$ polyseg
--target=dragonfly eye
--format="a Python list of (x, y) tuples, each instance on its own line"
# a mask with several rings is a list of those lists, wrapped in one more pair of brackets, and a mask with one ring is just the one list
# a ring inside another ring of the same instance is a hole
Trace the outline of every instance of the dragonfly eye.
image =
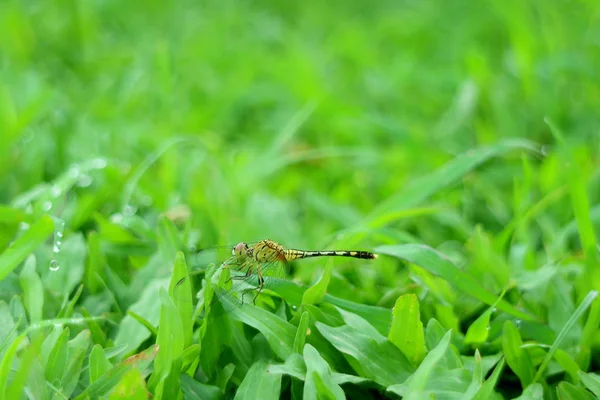
[(232, 255), (236, 256), (240, 256), (244, 254), (245, 251), (248, 247), (246, 243), (240, 242), (232, 249)]

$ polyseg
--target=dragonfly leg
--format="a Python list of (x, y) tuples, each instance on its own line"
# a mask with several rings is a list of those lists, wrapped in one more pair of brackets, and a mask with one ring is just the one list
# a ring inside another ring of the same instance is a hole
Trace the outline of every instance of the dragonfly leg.
[(253, 300), (253, 304), (256, 304), (256, 300), (257, 298), (260, 294), (264, 286), (264, 278), (262, 275), (262, 273), (260, 267), (258, 267), (257, 275), (258, 281), (258, 288), (257, 286), (258, 291)]

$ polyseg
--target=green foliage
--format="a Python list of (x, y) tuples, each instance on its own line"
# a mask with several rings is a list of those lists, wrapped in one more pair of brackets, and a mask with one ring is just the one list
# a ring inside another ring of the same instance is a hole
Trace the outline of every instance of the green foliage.
[[(589, 399), (600, 397), (600, 259), (598, 248), (600, 217), (600, 137), (598, 131), (600, 100), (599, 6), (594, 1), (420, 2), (241, 2), (68, 2), (7, 0), (0, 9), (0, 399), (206, 399), (281, 398)], [(232, 274), (219, 268), (234, 244), (267, 238), (290, 248), (368, 250), (378, 254), (378, 259), (315, 258), (291, 262), (287, 277), (271, 277), (255, 304), (222, 293)]]

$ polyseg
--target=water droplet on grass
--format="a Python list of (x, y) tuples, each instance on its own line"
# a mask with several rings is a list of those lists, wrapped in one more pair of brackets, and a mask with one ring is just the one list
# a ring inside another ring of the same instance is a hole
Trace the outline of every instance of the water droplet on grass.
[(45, 201), (42, 205), (42, 209), (45, 211), (47, 211), (51, 210), (53, 205), (51, 201)]
[(80, 187), (89, 187), (93, 182), (93, 178), (90, 176), (86, 174), (84, 174), (79, 177), (77, 185)]
[(60, 269), (60, 265), (59, 265), (57, 260), (56, 259), (52, 259), (50, 263), (50, 265), (49, 269), (54, 272), (59, 270)]
[(60, 196), (62, 192), (60, 187), (57, 185), (53, 185), (51, 189), (51, 193), (52, 197), (56, 198)]
[(130, 205), (126, 205), (123, 210), (123, 214), (126, 216), (134, 216), (137, 211), (137, 207)]
[(98, 169), (102, 169), (106, 167), (107, 165), (107, 163), (105, 159), (101, 158), (97, 158), (92, 161), (92, 164), (93, 168)]
[(74, 178), (75, 179), (80, 177), (81, 171), (79, 165), (75, 164), (70, 167), (69, 172), (70, 177)]

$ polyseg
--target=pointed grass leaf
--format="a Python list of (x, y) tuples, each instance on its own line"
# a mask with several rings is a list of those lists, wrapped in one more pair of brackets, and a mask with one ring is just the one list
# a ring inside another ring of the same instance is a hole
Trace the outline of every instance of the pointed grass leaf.
[(567, 336), (579, 319), (591, 305), (598, 295), (598, 291), (590, 291), (580, 304), (559, 333), (556, 339), (547, 353), (537, 371), (532, 382), (537, 382), (541, 377), (547, 365), (553, 357), (556, 350), (560, 347)]
[(326, 293), (331, 277), (333, 265), (331, 260), (326, 263), (326, 265), (323, 274), (319, 280), (312, 286), (306, 289), (303, 294), (302, 299), (302, 304), (313, 304), (311, 305), (319, 304), (323, 299)]
[(296, 334), (294, 339), (293, 348), (294, 353), (301, 354), (305, 344), (306, 340), (307, 333), (309, 321), (309, 313), (305, 311), (301, 315), (300, 320), (297, 327)]
[(31, 322), (36, 322), (42, 319), (42, 312), (44, 301), (44, 290), (41, 278), (39, 276), (36, 271), (36, 259), (34, 255), (28, 256), (20, 275), (20, 281), (23, 291), (25, 305)]
[(69, 327), (63, 329), (61, 333), (49, 354), (47, 363), (45, 369), (45, 376), (47, 381), (56, 386), (59, 384), (67, 365), (68, 349), (67, 345), (70, 332)]
[(419, 301), (416, 295), (412, 294), (407, 294), (399, 297), (394, 306), (392, 313), (392, 322), (388, 336), (388, 340), (399, 348), (415, 366), (419, 364), (425, 356), (426, 351), (425, 344), (425, 336), (423, 326), (420, 317)]
[(360, 332), (350, 326), (331, 327), (317, 321), (315, 325), (324, 337), (336, 348), (345, 355), (359, 374), (376, 382), (385, 387), (404, 382), (413, 371), (412, 365), (398, 348), (387, 340), (379, 342), (371, 337)]
[[(175, 258), (174, 267), (169, 286), (169, 293), (174, 302), (181, 320), (184, 337), (184, 343), (185, 347), (191, 346), (194, 322), (193, 317), (193, 305), (191, 291), (191, 286), (189, 279), (185, 279), (178, 285), (182, 278), (188, 277), (188, 270), (184, 254), (181, 252), (177, 252)], [(177, 295), (174, 294), (177, 289)]]
[(345, 399), (345, 394), (341, 387), (333, 381), (332, 372), (331, 368), (314, 347), (308, 343), (304, 348), (303, 354), (306, 366), (306, 378), (304, 386), (304, 399)]
[[(29, 378), (32, 373), (32, 368), (37, 359), (42, 344), (41, 339), (37, 339), (28, 346), (26, 348), (19, 358), (19, 363), (17, 372), (13, 376), (10, 385), (6, 390), (5, 397), (2, 397), (5, 391), (0, 389), (0, 398), (9, 399), (16, 399), (20, 398), (26, 385), (27, 385), (30, 390), (31, 382)], [(0, 387), (5, 387), (6, 382), (1, 377), (0, 380)], [(3, 368), (0, 362), (0, 377), (3, 376)], [(17, 338), (16, 346), (20, 346), (21, 340)], [(6, 354), (7, 354), (12, 350), (8, 350)], [(39, 374), (40, 377), (43, 374)]]
[(62, 393), (69, 398), (76, 388), (81, 374), (84, 361), (90, 342), (91, 333), (87, 330), (82, 330), (75, 338), (68, 342), (68, 356), (66, 368), (63, 373), (62, 380)]
[(179, 237), (178, 231), (174, 224), (170, 219), (163, 215), (159, 217), (157, 229), (157, 240), (158, 248), (164, 260), (172, 260), (176, 257), (177, 253), (183, 251), (183, 245)]
[(281, 375), (268, 372), (267, 363), (263, 360), (254, 363), (244, 378), (236, 393), (234, 400), (241, 400), (261, 398), (266, 400), (271, 399), (277, 399), (281, 398)]
[(561, 349), (558, 349), (554, 355), (555, 359), (558, 363), (569, 375), (571, 379), (573, 384), (579, 384), (579, 379), (580, 379), (578, 374), (580, 370), (579, 366), (577, 363), (568, 353)]
[(90, 383), (94, 383), (96, 381), (113, 367), (113, 366), (107, 358), (103, 348), (97, 344), (93, 346), (93, 347), (89, 357), (89, 377)]
[(504, 368), (505, 361), (503, 358), (496, 366), (493, 371), (489, 378), (483, 383), (481, 387), (477, 393), (474, 397), (474, 399), (479, 400), (486, 400), (490, 398), (497, 384), (501, 374)]
[(598, 398), (594, 396), (588, 391), (584, 389), (565, 381), (559, 383), (556, 390), (557, 394), (559, 400), (597, 400)]
[(87, 258), (85, 266), (84, 280), (86, 284), (86, 289), (95, 294), (101, 290), (102, 286), (101, 280), (104, 279), (104, 267), (106, 263), (106, 260), (101, 248), (101, 241), (98, 233), (92, 230), (87, 237), (87, 245), (88, 247)]
[(13, 364), (17, 352), (20, 346), (22, 341), (26, 338), (26, 333), (23, 333), (16, 338), (8, 347), (2, 358), (0, 362), (0, 400), (12, 400), (7, 396), (10, 392), (10, 388), (8, 387), (9, 377), (11, 373), (11, 368)]
[(483, 382), (483, 377), (484, 377), (480, 353), (478, 349), (475, 349), (475, 355), (472, 357), (473, 361), (473, 370), (471, 376), (471, 382), (461, 398), (461, 400), (468, 400), (473, 399), (476, 394), (481, 387)]
[[(375, 251), (380, 254), (390, 255), (417, 265), (442, 278), (447, 281), (460, 291), (473, 297), (488, 305), (492, 305), (496, 302), (497, 296), (489, 292), (482, 287), (475, 278), (458, 268), (444, 255), (431, 247), (424, 245), (419, 245), (409, 244), (407, 245), (385, 245), (377, 247)], [(529, 320), (535, 319), (531, 315), (518, 309), (503, 299), (498, 302), (498, 309), (506, 312), (518, 318)]]
[(598, 398), (600, 398), (600, 377), (598, 374), (590, 373), (586, 373), (582, 371), (578, 371), (578, 375), (584, 385)]
[(534, 374), (534, 369), (532, 361), (528, 352), (522, 348), (523, 344), (520, 334), (518, 330), (512, 321), (508, 320), (504, 324), (502, 336), (502, 346), (506, 359), (507, 364), (511, 369), (519, 378), (522, 388), (526, 388), (532, 383)]
[(160, 347), (154, 363), (154, 371), (147, 386), (152, 390), (170, 374), (173, 362), (181, 355), (184, 349), (184, 338), (182, 322), (176, 307), (165, 289), (161, 287), (159, 290), (159, 297), (161, 305), (160, 314), (160, 319), (156, 343)]
[(51, 217), (44, 215), (21, 236), (14, 241), (11, 246), (6, 249), (0, 256), (0, 281), (10, 274), (22, 261), (47, 239), (54, 229), (54, 224)]
[(492, 314), (496, 308), (497, 304), (504, 296), (506, 292), (506, 287), (503, 291), (493, 304), (470, 325), (465, 336), (464, 341), (465, 344), (479, 344), (484, 343), (488, 339), (490, 327), (490, 319)]

